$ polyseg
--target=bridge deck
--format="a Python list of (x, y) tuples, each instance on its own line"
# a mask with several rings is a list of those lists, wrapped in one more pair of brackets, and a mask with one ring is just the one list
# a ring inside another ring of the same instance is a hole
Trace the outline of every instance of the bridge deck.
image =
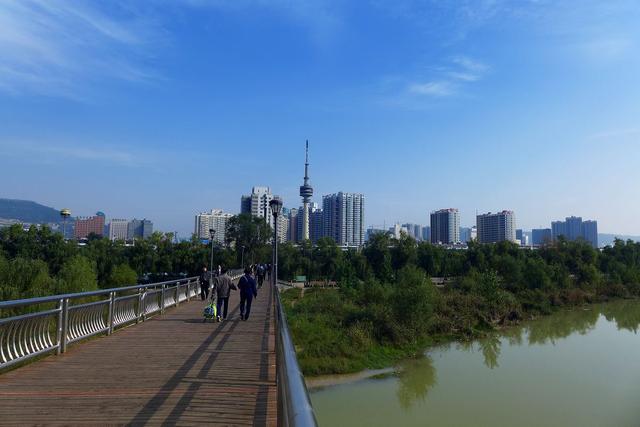
[(45, 359), (0, 375), (0, 424), (24, 425), (37, 424), (124, 424), (135, 425), (150, 424), (211, 425), (276, 425), (276, 404), (274, 318), (269, 285), (265, 284), (252, 306), (251, 318), (247, 321), (239, 321), (238, 292), (233, 292), (230, 301), (230, 320), (220, 323), (202, 323), (201, 315), (204, 303), (192, 300), (138, 325), (118, 331), (112, 335), (71, 346), (66, 354)]

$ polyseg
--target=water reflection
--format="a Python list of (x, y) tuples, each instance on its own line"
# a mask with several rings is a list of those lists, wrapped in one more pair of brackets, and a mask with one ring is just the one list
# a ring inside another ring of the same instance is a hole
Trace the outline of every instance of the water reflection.
[(491, 335), (483, 339), (478, 342), (484, 358), (484, 363), (488, 368), (493, 369), (498, 366), (498, 358), (500, 354), (501, 346), (501, 342), (499, 334), (491, 334)]
[(398, 384), (397, 397), (400, 404), (403, 409), (408, 409), (416, 402), (425, 400), (429, 390), (437, 384), (436, 373), (431, 357), (425, 356), (420, 358), (407, 360), (400, 364), (398, 368)]
[[(460, 342), (450, 345), (448, 349), (470, 352), (480, 351), (483, 357), (485, 366), (490, 369), (498, 368), (502, 344), (506, 343), (512, 346), (519, 346), (525, 343), (529, 345), (555, 345), (562, 340), (575, 333), (585, 335), (594, 329), (601, 313), (609, 322), (614, 321), (618, 329), (628, 330), (637, 334), (640, 326), (640, 305), (636, 299), (629, 301), (618, 301), (610, 303), (567, 310), (494, 333), (476, 341)], [(429, 390), (437, 384), (436, 370), (429, 356), (422, 358), (404, 361), (398, 368), (398, 384), (397, 397), (402, 408), (408, 409), (418, 401), (424, 401), (428, 394)]]
[(602, 307), (601, 311), (604, 317), (609, 321), (615, 321), (618, 330), (627, 330), (636, 334), (638, 333), (640, 322), (640, 312), (637, 301), (632, 300), (630, 301), (621, 301), (604, 305)]

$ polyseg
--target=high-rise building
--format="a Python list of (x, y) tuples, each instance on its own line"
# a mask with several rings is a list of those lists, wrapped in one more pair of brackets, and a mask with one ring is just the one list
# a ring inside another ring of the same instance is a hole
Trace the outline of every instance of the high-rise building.
[(430, 242), (431, 240), (431, 230), (430, 226), (426, 226), (422, 228), (422, 240), (426, 242)]
[(515, 225), (515, 212), (506, 210), (501, 212), (493, 214), (493, 213), (482, 214), (477, 216), (477, 230), (479, 243), (494, 243), (504, 241), (516, 242)]
[(364, 244), (364, 212), (365, 198), (363, 194), (339, 192), (335, 194), (323, 196), (323, 215), (324, 235), (333, 238), (339, 246), (343, 246), (358, 247)]
[(210, 229), (215, 230), (214, 241), (223, 244), (225, 244), (227, 224), (230, 218), (233, 217), (233, 214), (224, 212), (220, 209), (212, 209), (211, 212), (204, 212), (200, 213), (195, 216), (195, 233), (199, 239), (210, 239)]
[(431, 239), (431, 243), (438, 244), (454, 244), (460, 242), (460, 219), (458, 209), (452, 208), (447, 209), (442, 209), (431, 213), (430, 217)]
[(388, 231), (389, 231), (390, 235), (396, 239), (400, 239), (402, 236), (402, 234), (409, 235), (408, 230), (405, 226), (398, 223), (396, 223), (391, 227), (390, 227)]
[(406, 224), (402, 224), (402, 228), (406, 230), (407, 235), (411, 237), (417, 241), (421, 241), (422, 239), (422, 226), (417, 224), (409, 223), (404, 223)]
[(582, 224), (583, 222), (581, 217), (570, 216), (572, 217), (567, 217), (565, 222), (567, 235), (566, 236), (568, 240), (575, 240), (582, 237)]
[(552, 236), (553, 240), (557, 240), (561, 236), (570, 241), (574, 241), (579, 239), (583, 239), (590, 243), (593, 247), (598, 248), (597, 221), (590, 220), (583, 221), (581, 217), (572, 216), (566, 218), (565, 221), (554, 221), (551, 223), (552, 229)]
[(597, 221), (591, 220), (587, 220), (582, 223), (582, 237), (591, 244), (594, 248), (598, 248), (598, 236)]
[(369, 227), (366, 232), (366, 241), (369, 241), (372, 236), (376, 234), (382, 233), (383, 234), (388, 234), (388, 232), (389, 231), (378, 228), (373, 227)]
[(552, 238), (553, 240), (557, 240), (560, 236), (564, 236), (566, 238), (568, 234), (567, 232), (566, 223), (563, 221), (553, 221), (551, 224)]
[(298, 209), (292, 208), (289, 212), (288, 218), (289, 220), (287, 236), (287, 241), (295, 243), (299, 242), (298, 241), (298, 230), (297, 226), (298, 218)]
[(517, 229), (516, 232), (516, 240), (519, 242), (520, 246), (525, 247), (529, 246), (529, 235), (525, 231), (521, 229)]
[(548, 228), (544, 229), (532, 229), (532, 246), (539, 247), (546, 244), (550, 243), (552, 240), (552, 229)]
[(279, 215), (277, 220), (278, 222), (278, 241), (279, 243), (283, 243), (287, 241), (287, 237), (289, 226), (289, 219), (288, 215)]
[(247, 196), (242, 196), (241, 201), (241, 213), (250, 213), (253, 217), (266, 218), (266, 222), (273, 227), (273, 221), (270, 208), (269, 203), (274, 197), (269, 187), (261, 186), (253, 186), (251, 195)]
[[(317, 203), (311, 202), (309, 205), (309, 238), (312, 243), (315, 243), (324, 236), (323, 217), (323, 210), (319, 208)], [(302, 241), (303, 221), (303, 207), (298, 208), (300, 209), (293, 208), (288, 216), (289, 220), (289, 231), (287, 236), (287, 240), (295, 243), (299, 243)]]
[(324, 237), (323, 209), (318, 208), (317, 203), (312, 203), (309, 219), (310, 237), (311, 242), (315, 244), (320, 238)]
[(153, 223), (149, 220), (145, 219), (139, 220), (135, 218), (128, 223), (127, 236), (127, 240), (138, 239), (146, 239), (150, 237), (153, 233)]
[(251, 214), (252, 203), (252, 199), (251, 196), (248, 196), (245, 195), (241, 196), (241, 206), (240, 213), (243, 214)]
[(108, 235), (109, 239), (113, 241), (118, 240), (127, 240), (128, 226), (129, 221), (125, 219), (111, 219), (108, 229)]
[(460, 242), (465, 243), (469, 242), (471, 239), (471, 228), (469, 227), (460, 227)]
[(97, 212), (95, 216), (89, 217), (78, 217), (75, 222), (74, 232), (74, 236), (76, 239), (80, 239), (87, 238), (91, 234), (95, 234), (99, 236), (104, 236), (105, 214), (101, 212)]

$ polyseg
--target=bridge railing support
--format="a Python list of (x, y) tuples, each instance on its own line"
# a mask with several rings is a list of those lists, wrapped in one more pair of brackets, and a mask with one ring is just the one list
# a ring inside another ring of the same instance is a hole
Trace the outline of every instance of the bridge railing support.
[(274, 290), (274, 305), (276, 313), (276, 366), (278, 413), (278, 425), (285, 427), (316, 427), (317, 423), (303, 375), (298, 363), (294, 345), (289, 330), (284, 310), (282, 306), (279, 291), (276, 286)]
[(198, 277), (190, 278), (157, 283), (62, 295), (0, 302), (0, 315), (5, 315), (8, 311), (8, 317), (0, 317), (0, 370), (44, 354), (54, 352), (58, 354), (64, 353), (69, 345), (95, 335), (103, 334), (110, 335), (119, 328), (144, 321), (151, 315), (163, 312), (168, 308), (180, 304), (181, 292), (185, 291), (183, 301), (187, 301), (198, 292)]

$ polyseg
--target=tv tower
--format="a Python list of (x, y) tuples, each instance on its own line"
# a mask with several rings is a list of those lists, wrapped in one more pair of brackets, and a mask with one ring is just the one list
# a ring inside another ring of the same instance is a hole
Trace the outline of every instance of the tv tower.
[(309, 164), (308, 159), (308, 139), (306, 142), (306, 152), (305, 169), (304, 184), (300, 188), (300, 196), (302, 197), (303, 205), (303, 215), (302, 240), (309, 240), (309, 204), (311, 200), (313, 193), (313, 188), (309, 185), (308, 168)]

